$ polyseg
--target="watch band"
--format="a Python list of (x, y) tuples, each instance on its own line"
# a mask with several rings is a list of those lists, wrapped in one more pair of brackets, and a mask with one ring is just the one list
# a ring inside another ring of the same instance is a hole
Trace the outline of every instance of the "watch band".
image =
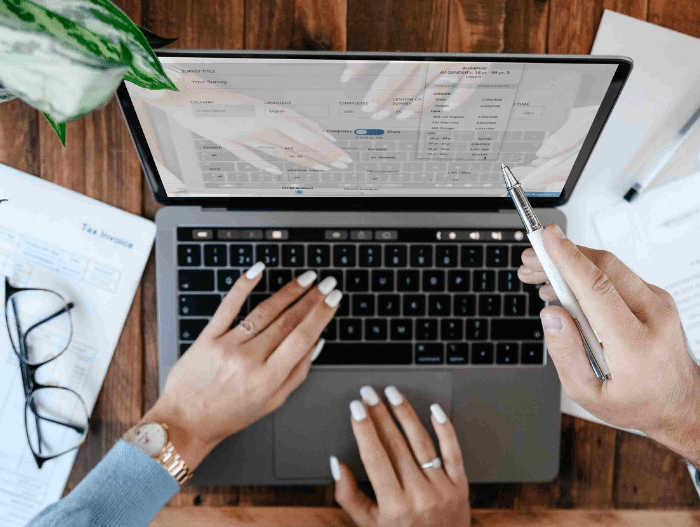
[(155, 458), (177, 482), (180, 487), (192, 478), (193, 474), (191, 470), (187, 466), (175, 449), (172, 443), (169, 440), (166, 445)]

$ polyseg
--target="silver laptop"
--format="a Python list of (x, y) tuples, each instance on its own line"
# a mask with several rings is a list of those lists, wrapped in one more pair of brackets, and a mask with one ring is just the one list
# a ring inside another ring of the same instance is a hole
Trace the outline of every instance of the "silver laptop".
[(239, 274), (260, 259), (267, 263), (264, 277), (237, 320), (291, 279), (308, 269), (336, 277), (344, 294), (338, 314), (325, 331), (326, 345), (305, 382), (278, 411), (223, 442), (197, 469), (193, 484), (322, 484), (331, 482), (328, 459), (331, 453), (349, 464), (360, 479), (366, 479), (351, 429), (348, 405), (365, 383), (380, 389), (391, 384), (407, 395), (430, 432), (429, 404), (439, 402), (457, 429), (470, 482), (535, 482), (552, 480), (559, 470), (560, 383), (546, 351), (538, 313), (543, 306), (536, 287), (521, 285), (516, 273), (528, 240), (503, 184), (499, 165), (506, 163), (523, 185), (542, 222), (566, 226), (563, 214), (554, 208), (568, 200), (632, 67), (629, 58), (578, 56), (184, 51), (160, 51), (159, 58), (180, 92), (151, 92), (125, 82), (117, 95), (154, 196), (165, 206), (157, 214), (157, 274), (159, 369), (161, 387), (174, 363), (195, 339)]

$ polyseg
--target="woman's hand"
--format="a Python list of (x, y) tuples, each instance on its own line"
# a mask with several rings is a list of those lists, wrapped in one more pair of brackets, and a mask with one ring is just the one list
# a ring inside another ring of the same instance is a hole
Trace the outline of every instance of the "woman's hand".
[(246, 318), (258, 334), (249, 334), (240, 324), (230, 329), (247, 297), (261, 279), (264, 264), (258, 262), (236, 281), (203, 331), (170, 372), (162, 394), (152, 409), (144, 416), (144, 421), (167, 423), (173, 444), (192, 470), (223, 439), (243, 429), (279, 407), (306, 378), (311, 364), (322, 348), (324, 340), (318, 338), (336, 312), (342, 293), (334, 288), (337, 280), (329, 276), (316, 287), (310, 288), (317, 273), (308, 271), (291, 281), (275, 294), (258, 305)]
[[(557, 306), (547, 306), (541, 313), (547, 346), (558, 372), (566, 394), (573, 400), (604, 421), (621, 427), (638, 429), (694, 462), (700, 462), (700, 367), (692, 359), (674, 300), (668, 292), (643, 280), (609, 252), (577, 246), (567, 239), (555, 224), (545, 228), (543, 239), (545, 248), (576, 296), (582, 308), (601, 340), (612, 378), (602, 384), (596, 377), (589, 363), (576, 325), (566, 310)], [(532, 248), (522, 254), (523, 265), (517, 273), (522, 282), (533, 284), (545, 282), (547, 278)], [(540, 298), (549, 302), (558, 300), (550, 284), (540, 287)]]
[[(354, 476), (346, 465), (331, 456), (331, 471), (336, 482), (335, 499), (360, 527), (468, 527), (471, 523), (467, 479), (464, 469), (461, 451), (454, 429), (439, 405), (431, 405), (432, 423), (439, 440), (441, 455), (439, 456), (431, 439), (412, 408), (394, 386), (384, 389), (394, 415), (403, 429), (403, 434), (395, 424), (388, 410), (371, 386), (365, 386), (359, 391), (365, 403), (355, 400), (350, 404), (353, 431), (357, 441), (361, 458), (379, 503), (372, 501), (358, 489)], [(441, 456), (443, 467), (422, 469), (419, 465), (431, 461)]]

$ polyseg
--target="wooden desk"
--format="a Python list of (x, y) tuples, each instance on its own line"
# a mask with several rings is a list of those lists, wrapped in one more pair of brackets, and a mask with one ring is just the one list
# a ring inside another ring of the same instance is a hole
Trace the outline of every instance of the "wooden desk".
[[(693, 0), (252, 0), (118, 0), (118, 4), (137, 22), (161, 35), (180, 38), (172, 47), (207, 48), (374, 50), (481, 52), (589, 53), (604, 7), (700, 37), (700, 2)], [(562, 419), (561, 472), (553, 482), (544, 484), (472, 485), (471, 494), (474, 507), (508, 509), (593, 507), (599, 509), (622, 508), (691, 508), (699, 503), (683, 462), (679, 458), (649, 440), (566, 416)], [(17, 100), (0, 105), (0, 161), (132, 212), (153, 218), (158, 208), (142, 176), (139, 162), (115, 101), (110, 102), (106, 108), (68, 126), (67, 146), (63, 148), (42, 116)], [(93, 425), (87, 443), (80, 451), (67, 488), (72, 489), (127, 429), (153, 404), (157, 396), (155, 268), (151, 257), (93, 414)], [(171, 505), (242, 506), (268, 505), (313, 507), (334, 505), (332, 487), (253, 487), (187, 488), (172, 501)], [(156, 525), (174, 525), (192, 509), (165, 512)], [(683, 525), (698, 524), (696, 515), (676, 515), (687, 520)], [(235, 517), (235, 510), (224, 513)], [(636, 519), (629, 524), (643, 525)]]

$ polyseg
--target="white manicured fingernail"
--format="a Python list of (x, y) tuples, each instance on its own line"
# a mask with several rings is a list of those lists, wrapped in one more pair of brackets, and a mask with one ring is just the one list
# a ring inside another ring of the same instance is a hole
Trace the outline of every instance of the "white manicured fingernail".
[(365, 113), (374, 113), (378, 107), (377, 103), (371, 102), (368, 103), (368, 104), (361, 106), (362, 112)]
[(297, 283), (303, 287), (306, 287), (312, 283), (317, 277), (317, 273), (310, 270), (305, 272), (301, 275), (297, 277)]
[(257, 262), (251, 267), (250, 267), (246, 273), (246, 277), (249, 279), (253, 279), (259, 275), (265, 268), (265, 264), (262, 262)]
[(326, 166), (321, 164), (317, 164), (311, 167), (314, 170), (324, 171), (328, 171), (330, 169)]
[(355, 421), (362, 421), (367, 416), (366, 411), (362, 403), (357, 400), (353, 400), (350, 404), (350, 410), (353, 417)]
[(450, 103), (443, 109), (443, 111), (448, 112), (452, 110), (458, 106), (458, 103), (454, 102)]
[(320, 339), (317, 344), (312, 353), (311, 358), (311, 362), (313, 362), (319, 355), (323, 348), (325, 343), (325, 339)]
[(326, 137), (333, 142), (337, 142), (337, 139), (332, 135), (324, 131), (321, 131), (324, 135)]
[(379, 120), (383, 119), (390, 115), (391, 112), (387, 110), (382, 110), (378, 112), (377, 112), (371, 116), (373, 118), (371, 119)]
[(280, 170), (276, 168), (265, 168), (265, 172), (266, 171), (269, 173), (278, 175), (283, 173)]
[(341, 83), (346, 83), (351, 78), (353, 71), (351, 68), (347, 68), (342, 72), (341, 77)]
[(531, 270), (527, 267), (523, 265), (523, 266), (520, 267), (520, 272), (525, 275), (530, 274), (531, 274)]
[(394, 407), (402, 403), (403, 398), (397, 389), (393, 386), (387, 386), (384, 391), (387, 398)]
[(353, 162), (353, 159), (350, 157), (346, 155), (344, 155), (337, 159), (340, 161), (348, 164)]
[(333, 290), (337, 283), (337, 281), (333, 276), (328, 276), (321, 281), (318, 286), (319, 291), (324, 295), (326, 295)]
[(348, 167), (348, 165), (344, 163), (337, 161), (332, 163), (331, 163), (333, 167), (341, 169), (344, 169)]
[(558, 236), (559, 238), (564, 239), (567, 237), (565, 235), (559, 226), (555, 224), (554, 227), (555, 232)]
[(333, 478), (336, 482), (340, 481), (341, 477), (341, 473), (339, 464), (338, 459), (334, 456), (330, 455), (330, 465), (331, 473)]
[(445, 413), (439, 404), (435, 403), (430, 406), (430, 409), (433, 415), (438, 422), (438, 423), (443, 424), (447, 421), (447, 417)]
[(344, 294), (340, 291), (338, 290), (334, 290), (326, 297), (325, 302), (329, 307), (333, 307), (337, 306), (341, 299), (343, 295)]
[(403, 119), (407, 119), (413, 115), (414, 115), (414, 112), (410, 110), (405, 110), (398, 114), (397, 118), (401, 120)]
[(378, 395), (372, 387), (367, 385), (360, 388), (360, 394), (363, 400), (371, 406), (378, 404), (379, 400)]

